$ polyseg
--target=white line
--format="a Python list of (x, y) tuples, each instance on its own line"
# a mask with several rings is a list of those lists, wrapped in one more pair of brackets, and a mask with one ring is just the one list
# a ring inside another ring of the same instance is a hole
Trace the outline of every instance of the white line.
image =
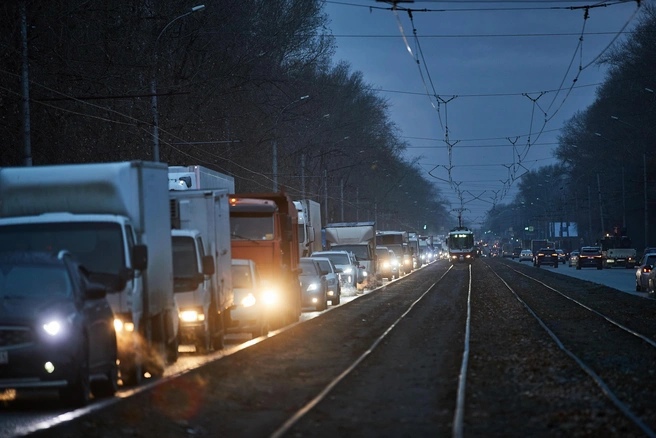
[(471, 303), (472, 279), (472, 266), (470, 263), (469, 268), (469, 279), (467, 305), (467, 313), (463, 355), (460, 372), (456, 406), (453, 423), (452, 437), (456, 438), (462, 438), (463, 434), (464, 409), (466, 382), (470, 344)]

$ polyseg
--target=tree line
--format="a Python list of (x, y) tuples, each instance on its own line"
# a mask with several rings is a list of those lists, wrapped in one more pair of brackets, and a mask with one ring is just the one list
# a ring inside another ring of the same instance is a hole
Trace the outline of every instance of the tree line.
[[(555, 154), (559, 163), (528, 172), (521, 178), (518, 194), (511, 203), (497, 206), (488, 213), (486, 228), (502, 236), (514, 235), (523, 238), (551, 236), (571, 247), (597, 244), (605, 235), (613, 238), (630, 237), (633, 247), (640, 249), (656, 245), (656, 149), (656, 77), (656, 8), (653, 3), (644, 3), (638, 23), (629, 35), (609, 50), (599, 62), (608, 68), (607, 76), (596, 92), (596, 98), (592, 104), (569, 119), (561, 129)], [(577, 223), (578, 232), (576, 239), (563, 238), (558, 224)]]
[(184, 0), (149, 0), (109, 2), (70, 0), (11, 0), (0, 4), (0, 44), (2, 63), (0, 70), (0, 132), (3, 142), (0, 166), (40, 165), (153, 159), (158, 152), (161, 161), (174, 165), (200, 164), (235, 177), (236, 192), (266, 192), (280, 186), (295, 198), (306, 197), (327, 205), (328, 221), (378, 220), (380, 228), (421, 229), (436, 234), (454, 224), (439, 190), (428, 180), (418, 165), (404, 158), (406, 145), (389, 113), (388, 103), (346, 63), (333, 61), (335, 45), (321, 0), (225, 0), (194, 9), (199, 4)]

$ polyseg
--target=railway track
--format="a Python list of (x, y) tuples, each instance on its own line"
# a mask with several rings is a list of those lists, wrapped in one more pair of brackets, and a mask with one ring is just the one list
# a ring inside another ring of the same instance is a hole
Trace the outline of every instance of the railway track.
[(473, 265), (436, 263), (362, 297), (220, 359), (80, 418), (37, 432), (35, 436), (157, 436), (161, 438), (183, 436), (454, 436), (654, 436), (655, 414), (653, 365), (656, 361), (653, 337), (656, 331), (648, 313), (635, 298), (596, 285), (498, 261), (476, 260)]

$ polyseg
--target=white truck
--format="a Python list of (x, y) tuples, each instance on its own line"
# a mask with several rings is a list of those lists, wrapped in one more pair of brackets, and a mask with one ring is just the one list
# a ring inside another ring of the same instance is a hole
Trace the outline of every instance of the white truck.
[(325, 230), (326, 243), (329, 250), (339, 250), (351, 252), (355, 255), (358, 261), (364, 268), (364, 277), (360, 283), (363, 288), (371, 288), (375, 287), (382, 282), (382, 279), (378, 278), (376, 270), (376, 235), (375, 222), (345, 222), (341, 223), (331, 223), (326, 225)]
[(321, 227), (321, 205), (313, 200), (305, 199), (303, 200), (293, 201), (298, 213), (299, 253), (300, 257), (309, 257), (313, 252), (322, 250)]
[(235, 192), (234, 178), (200, 165), (190, 165), (186, 166), (169, 166), (169, 189), (174, 190), (218, 189), (226, 189), (231, 194)]
[(180, 323), (179, 335), (181, 344), (193, 344), (198, 352), (204, 354), (213, 349), (217, 350), (223, 348), (225, 329), (230, 323), (230, 309), (234, 303), (231, 270), (230, 224), (228, 195), (228, 190), (190, 190), (186, 191), (170, 191), (173, 263), (175, 299), (179, 309)]
[(178, 314), (174, 299), (167, 168), (164, 164), (136, 161), (128, 162), (42, 166), (0, 169), (0, 246), (5, 250), (70, 250), (90, 272), (91, 279), (105, 285), (109, 292), (107, 296), (115, 316), (120, 376), (124, 385), (138, 384), (146, 372), (153, 376), (162, 376), (166, 362), (174, 362), (178, 356)]

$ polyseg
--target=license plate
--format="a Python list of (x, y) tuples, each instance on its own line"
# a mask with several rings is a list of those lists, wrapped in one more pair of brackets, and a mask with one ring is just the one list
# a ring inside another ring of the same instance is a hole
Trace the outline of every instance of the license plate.
[(8, 364), (8, 351), (0, 351), (0, 364)]

